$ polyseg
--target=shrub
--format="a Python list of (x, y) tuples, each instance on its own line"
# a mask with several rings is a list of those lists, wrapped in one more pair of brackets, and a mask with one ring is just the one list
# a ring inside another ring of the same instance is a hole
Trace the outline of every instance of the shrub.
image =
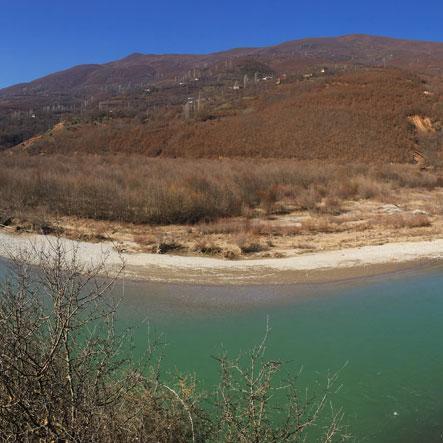
[(249, 235), (240, 235), (236, 237), (235, 241), (237, 245), (240, 249), (242, 253), (247, 254), (256, 253), (264, 251), (270, 248), (266, 245), (261, 244), (258, 240), (253, 237)]
[(223, 249), (219, 246), (213, 243), (203, 239), (200, 239), (194, 246), (193, 250), (202, 254), (211, 255), (217, 255), (222, 253)]
[(395, 214), (393, 215), (385, 216), (380, 219), (380, 223), (397, 229), (406, 228), (413, 228), (428, 227), (432, 225), (430, 218), (426, 215), (422, 214)]

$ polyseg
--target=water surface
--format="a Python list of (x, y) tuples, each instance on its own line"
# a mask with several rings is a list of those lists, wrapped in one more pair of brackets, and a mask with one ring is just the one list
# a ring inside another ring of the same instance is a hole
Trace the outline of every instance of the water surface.
[(393, 274), (354, 282), (290, 286), (246, 286), (234, 287), (177, 285), (127, 282), (118, 284), (115, 291), (126, 295), (119, 313), (120, 325), (136, 327), (136, 345), (140, 351), (145, 344), (147, 325), (164, 333), (168, 343), (165, 364), (167, 370), (195, 373), (205, 386), (210, 387), (217, 381), (217, 367), (211, 355), (221, 353), (222, 347), (234, 355), (255, 345), (263, 335), (268, 316), (272, 329), (269, 345), (269, 356), (289, 361), (294, 370), (304, 367), (300, 384), (309, 385), (347, 364), (340, 376), (342, 388), (335, 398), (335, 405), (343, 409), (355, 441), (370, 442), (435, 442), (443, 440), (443, 269), (438, 267), (431, 270)]
[[(327, 374), (346, 366), (340, 373), (341, 389), (334, 398), (334, 406), (343, 408), (346, 423), (353, 435), (353, 441), (385, 443), (443, 442), (443, 266), (431, 269), (403, 272), (354, 281), (306, 285), (232, 286), (201, 286), (119, 281), (113, 291), (123, 299), (118, 312), (118, 323), (121, 328), (134, 327), (136, 353), (141, 356), (146, 344), (148, 327), (164, 334), (167, 344), (164, 368), (167, 372), (195, 373), (204, 388), (211, 389), (218, 380), (217, 366), (212, 356), (226, 350), (233, 356), (252, 347), (263, 337), (267, 317), (272, 329), (269, 341), (269, 358), (291, 361), (289, 368), (297, 372), (302, 366), (301, 387), (314, 385), (318, 381), (324, 381)], [(6, 262), (0, 260), (0, 277), (7, 268)]]

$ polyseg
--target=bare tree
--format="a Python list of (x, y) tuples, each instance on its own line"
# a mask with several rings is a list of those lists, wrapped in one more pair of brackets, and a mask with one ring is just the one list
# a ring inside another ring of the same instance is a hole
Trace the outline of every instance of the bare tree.
[[(143, 366), (138, 367), (125, 357), (124, 348), (128, 346), (126, 333), (116, 334), (115, 315), (118, 302), (109, 295), (115, 280), (107, 275), (105, 262), (93, 267), (80, 264), (76, 251), (67, 251), (60, 239), (47, 248), (19, 254), (13, 258), (12, 279), (3, 285), (0, 297), (0, 434), (1, 441), (130, 441), (134, 440), (157, 441), (173, 441), (170, 436), (177, 435), (180, 441), (192, 441), (194, 432), (189, 421), (189, 414), (199, 417), (188, 395), (184, 410), (181, 390), (174, 395), (159, 381), (158, 366), (152, 363), (157, 345), (150, 343)], [(37, 268), (29, 267), (28, 262), (37, 263)]]

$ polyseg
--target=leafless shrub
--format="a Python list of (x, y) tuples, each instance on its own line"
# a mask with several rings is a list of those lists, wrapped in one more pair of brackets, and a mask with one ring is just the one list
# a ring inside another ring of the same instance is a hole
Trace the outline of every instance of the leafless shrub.
[(300, 209), (307, 210), (316, 210), (318, 204), (322, 201), (322, 196), (317, 187), (310, 186), (307, 190), (301, 192), (297, 197), (297, 203)]
[(315, 244), (301, 241), (303, 242), (298, 242), (293, 245), (295, 249), (296, 248), (304, 250), (315, 250), (316, 246)]
[(155, 236), (151, 235), (136, 234), (138, 235), (134, 235), (133, 239), (135, 243), (136, 243), (143, 246), (150, 246), (155, 248), (155, 246), (157, 242)]
[(362, 199), (368, 199), (376, 197), (380, 197), (386, 190), (386, 185), (378, 181), (371, 177), (363, 176), (358, 176), (350, 182), (356, 187), (356, 196)]
[[(313, 430), (316, 434), (315, 441), (327, 442), (346, 438), (342, 424), (342, 411), (332, 411), (330, 419), (324, 426), (322, 432), (312, 428), (318, 425), (318, 419), (323, 413), (334, 385), (336, 384), (338, 373), (328, 376), (325, 388), (318, 398), (307, 396), (303, 399), (297, 395), (296, 378), (292, 377), (283, 380), (280, 376), (284, 363), (280, 361), (266, 359), (266, 345), (270, 330), (268, 326), (263, 341), (245, 356), (241, 356), (236, 359), (230, 359), (226, 354), (216, 358), (220, 365), (221, 381), (217, 394), (218, 407), (221, 413), (221, 418), (217, 432), (219, 440), (227, 443), (272, 442), (284, 442), (305, 441)], [(279, 406), (282, 402), (288, 407), (283, 409)]]
[(261, 206), (265, 209), (266, 214), (270, 214), (274, 212), (275, 206), (281, 195), (281, 193), (278, 184), (273, 184), (270, 188), (260, 192), (259, 194), (261, 202)]
[(236, 234), (244, 232), (249, 232), (252, 224), (250, 219), (247, 218), (243, 220), (235, 219), (221, 219), (215, 222), (200, 224), (198, 227), (199, 232), (204, 235), (215, 234)]
[(200, 160), (147, 158), (136, 155), (70, 156), (33, 156), (15, 153), (11, 155), (2, 154), (0, 170), (0, 211), (9, 219), (36, 219), (35, 229), (39, 230), (42, 224), (47, 225), (50, 219), (59, 216), (70, 216), (144, 224), (202, 224), (201, 229), (212, 229), (206, 223), (221, 220), (219, 225), (211, 225), (221, 233), (248, 231), (247, 226), (241, 227), (241, 222), (229, 222), (225, 219), (238, 216), (255, 217), (259, 213), (277, 214), (289, 207), (315, 212), (324, 210), (333, 214), (340, 212), (338, 201), (365, 198), (384, 199), (399, 187), (424, 188), (431, 189), (442, 184), (440, 171), (420, 171), (412, 165), (375, 165), (370, 167), (356, 164), (343, 165), (316, 161), (274, 160)]
[(268, 250), (269, 246), (261, 243), (255, 236), (247, 235), (238, 235), (235, 239), (237, 246), (241, 249), (242, 253), (247, 254), (256, 253)]
[(427, 215), (421, 214), (394, 214), (392, 215), (388, 215), (378, 218), (378, 223), (384, 225), (397, 229), (406, 228), (415, 228), (428, 227), (432, 225), (431, 219)]
[[(331, 442), (343, 437), (340, 411), (328, 417), (325, 410), (336, 375), (328, 378), (325, 388), (318, 397), (302, 399), (297, 392), (294, 379), (280, 386), (274, 384), (283, 364), (264, 359), (266, 339), (249, 354), (249, 360), (244, 367), (240, 360), (229, 360), (226, 355), (217, 359), (221, 372), (221, 383), (211, 398), (218, 398), (208, 413), (202, 406), (202, 394), (195, 378), (184, 376), (165, 384), (161, 374), (161, 358), (155, 357), (160, 342), (148, 340), (146, 357), (141, 365), (136, 364), (124, 349), (130, 336), (128, 332), (118, 335), (115, 326), (115, 317), (118, 301), (111, 298), (109, 292), (115, 280), (106, 277), (105, 261), (92, 266), (81, 265), (76, 250), (68, 251), (58, 239), (43, 249), (25, 252), (13, 258), (11, 280), (3, 284), (0, 299), (0, 437), (3, 441), (19, 441), (124, 442), (129, 441), (184, 442), (267, 442), (300, 441), (319, 425), (326, 426), (318, 441)], [(273, 406), (278, 394), (278, 410)], [(34, 263), (38, 268), (29, 267), (28, 262)]]
[(242, 252), (240, 248), (236, 245), (232, 245), (230, 244), (223, 249), (223, 256), (227, 259), (232, 260), (236, 259), (240, 257)]
[(313, 233), (330, 233), (339, 230), (339, 228), (337, 224), (331, 221), (330, 217), (321, 217), (323, 218), (315, 219), (311, 218), (303, 221), (302, 224), (302, 231)]
[(194, 246), (193, 250), (196, 252), (207, 255), (218, 255), (222, 253), (223, 252), (223, 248), (213, 242), (205, 240), (206, 239), (200, 239)]
[(178, 251), (182, 249), (182, 245), (177, 242), (173, 240), (161, 240), (156, 246), (155, 251), (156, 253), (161, 254), (166, 254), (173, 251)]
[(441, 186), (441, 171), (423, 171), (412, 165), (388, 164), (383, 165), (378, 165), (372, 172), (375, 178), (382, 181), (395, 184), (400, 187), (413, 188), (421, 188), (432, 189)]
[(343, 212), (342, 203), (340, 199), (335, 196), (327, 196), (317, 208), (320, 213), (334, 215), (338, 215), (342, 213)]

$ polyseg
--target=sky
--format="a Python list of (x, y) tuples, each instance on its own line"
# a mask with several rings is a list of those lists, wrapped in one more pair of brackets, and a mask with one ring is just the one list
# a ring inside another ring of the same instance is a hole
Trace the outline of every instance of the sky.
[(443, 0), (429, 0), (425, 2), (406, 0), (242, 0), (201, 1), (197, 0), (0, 0), (0, 88), (34, 79), (78, 64), (107, 62), (121, 58), (135, 52), (150, 53), (205, 53), (238, 47), (265, 46), (299, 38), (329, 36), (358, 33), (443, 42)]

